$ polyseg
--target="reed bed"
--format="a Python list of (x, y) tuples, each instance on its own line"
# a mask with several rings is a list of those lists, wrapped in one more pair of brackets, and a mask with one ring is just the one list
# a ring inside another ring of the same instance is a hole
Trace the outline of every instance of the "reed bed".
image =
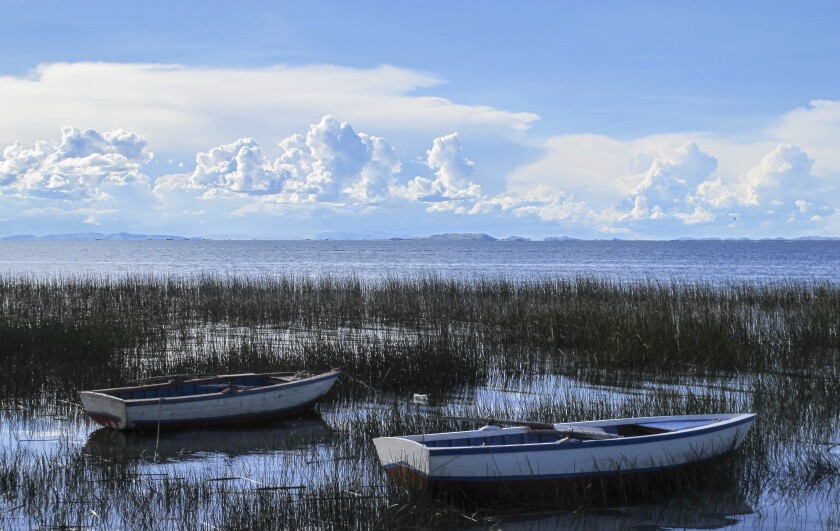
[[(30, 527), (153, 528), (371, 528), (492, 526), (499, 516), (457, 508), (388, 484), (369, 441), (372, 437), (467, 428), (466, 424), (436, 419), (445, 416), (565, 421), (593, 418), (753, 410), (760, 415), (748, 442), (711, 488), (758, 508), (777, 503), (802, 506), (804, 499), (837, 497), (840, 486), (840, 462), (833, 451), (840, 428), (840, 337), (840, 286), (820, 283), (735, 284), (718, 285), (659, 282), (620, 283), (592, 278), (510, 281), (502, 279), (453, 280), (428, 275), (405, 279), (277, 277), (255, 278), (200, 276), (189, 278), (122, 277), (0, 278), (0, 483), (0, 528)], [(110, 440), (103, 446), (78, 407), (78, 390), (122, 385), (126, 381), (160, 374), (329, 369), (340, 368), (346, 373), (320, 407), (326, 428), (283, 436), (283, 444), (193, 463), (187, 456), (167, 454), (161, 440), (140, 439), (141, 450)], [(18, 433), (76, 433), (40, 445), (26, 441)], [(413, 393), (429, 394), (429, 406), (411, 403)], [(686, 479), (687, 492), (706, 477)], [(571, 500), (584, 508), (595, 501), (582, 497)]]
[[(441, 374), (451, 375), (445, 385), (470, 384), (499, 351), (515, 366), (535, 355), (561, 357), (563, 363), (586, 368), (702, 374), (774, 371), (807, 376), (837, 371), (840, 348), (840, 287), (821, 283), (733, 284), (722, 286), (668, 283), (621, 284), (592, 278), (525, 281), (487, 280), (454, 280), (425, 276), (404, 280), (389, 279), (366, 283), (354, 278), (154, 278), (150, 277), (49, 279), (0, 278), (0, 350), (6, 370), (0, 378), (4, 399), (42, 395), (70, 398), (74, 389), (114, 384), (166, 370), (218, 371), (306, 365), (314, 369), (339, 367), (370, 380), (400, 387), (421, 380), (436, 381)], [(222, 335), (224, 344), (207, 340)]]

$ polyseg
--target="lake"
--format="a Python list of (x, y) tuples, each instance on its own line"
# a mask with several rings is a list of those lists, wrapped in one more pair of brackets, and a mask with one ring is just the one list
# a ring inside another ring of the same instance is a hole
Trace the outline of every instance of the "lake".
[(365, 279), (431, 274), (445, 278), (486, 277), (518, 280), (551, 277), (595, 277), (623, 281), (643, 280), (724, 283), (733, 281), (772, 282), (783, 280), (837, 282), (840, 277), (840, 241), (571, 241), (549, 242), (508, 241), (443, 241), (421, 240), (377, 241), (151, 241), (36, 241), (20, 242), (0, 241), (0, 274), (44, 276), (95, 275), (119, 276), (129, 274), (190, 276), (200, 274), (216, 274), (252, 277), (286, 275), (321, 276), (355, 276)]
[[(222, 241), (60, 242), (0, 242), (0, 363), (0, 529), (70, 527), (105, 529), (297, 528), (464, 527), (475, 529), (636, 529), (640, 528), (729, 529), (835, 529), (840, 518), (840, 351), (837, 344), (840, 242), (439, 242), (435, 241), (311, 242)], [(606, 500), (606, 505), (523, 514), (462, 511), (397, 488), (387, 481), (370, 442), (371, 437), (467, 428), (434, 419), (440, 415), (559, 421), (712, 412), (755, 412), (759, 417), (744, 446), (700, 487), (662, 493), (646, 501)], [(340, 367), (346, 374), (311, 416), (257, 427), (127, 435), (100, 428), (83, 413), (76, 393), (151, 375)], [(307, 282), (327, 276), (372, 280), (371, 290), (352, 282)], [(435, 277), (424, 283), (398, 282), (422, 274)], [(532, 286), (482, 279), (537, 280)], [(429, 403), (414, 403), (413, 394), (429, 394)], [(188, 282), (168, 282), (170, 276), (190, 278)], [(666, 285), (638, 288), (645, 280)], [(558, 276), (568, 282), (537, 282)], [(102, 276), (125, 282), (100, 282)]]

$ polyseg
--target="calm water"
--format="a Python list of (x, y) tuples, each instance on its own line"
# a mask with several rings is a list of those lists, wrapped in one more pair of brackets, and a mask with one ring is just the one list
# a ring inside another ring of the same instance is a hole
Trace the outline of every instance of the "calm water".
[(448, 278), (483, 276), (517, 279), (552, 277), (594, 276), (623, 280), (643, 279), (699, 281), (717, 283), (732, 281), (816, 280), (834, 282), (840, 281), (840, 241), (666, 242), (631, 241), (509, 242), (452, 242), (408, 240), (402, 241), (76, 241), (0, 242), (0, 274), (44, 276), (90, 274), (194, 275), (204, 273), (253, 276), (292, 275), (354, 275), (367, 279), (431, 272)]
[[(357, 482), (381, 486), (385, 480), (369, 444), (359, 453), (348, 454), (349, 436), (371, 416), (387, 417), (398, 400), (406, 415), (460, 414), (475, 405), (511, 412), (509, 417), (549, 399), (608, 405), (616, 409), (654, 399), (661, 392), (719, 397), (738, 411), (754, 411), (760, 415), (745, 455), (754, 471), (749, 494), (734, 490), (680, 496), (649, 505), (619, 507), (604, 511), (517, 516), (498, 525), (499, 529), (739, 529), (838, 529), (840, 502), (835, 476), (810, 484), (809, 455), (823, 455), (828, 463), (840, 463), (840, 428), (832, 406), (827, 417), (806, 412), (823, 410), (818, 399), (798, 404), (781, 403), (773, 394), (780, 387), (771, 385), (755, 390), (749, 380), (715, 379), (674, 384), (642, 380), (630, 388), (599, 386), (561, 374), (547, 374), (521, 381), (490, 377), (484, 387), (457, 390), (450, 395), (434, 397), (430, 406), (417, 406), (406, 402), (417, 389), (407, 389), (403, 396), (373, 394), (372, 399), (350, 404), (328, 398), (319, 408), (321, 417), (261, 428), (164, 434), (158, 438), (99, 430), (75, 405), (63, 402), (41, 411), (14, 407), (0, 411), (0, 452), (10, 452), (26, 467), (45, 461), (54, 468), (88, 455), (109, 457), (117, 453), (138, 464), (138, 475), (190, 477), (245, 491), (264, 485), (307, 486), (336, 483), (357, 491)], [(389, 241), (345, 242), (323, 241), (211, 241), (69, 242), (0, 242), (0, 275), (64, 276), (75, 275), (183, 275), (212, 274), (253, 276), (294, 275), (354, 275), (368, 279), (429, 273), (451, 278), (482, 276), (517, 279), (586, 276), (626, 280), (675, 280), (718, 283), (730, 281), (813, 281), (840, 282), (840, 242), (467, 242)], [(0, 511), (12, 527), (29, 528), (41, 521), (26, 506), (13, 505), (0, 496)], [(121, 528), (117, 510), (106, 522), (89, 515), (77, 524), (101, 528)], [(774, 419), (788, 419), (778, 411), (792, 406), (807, 413), (789, 420), (784, 430), (775, 430)]]

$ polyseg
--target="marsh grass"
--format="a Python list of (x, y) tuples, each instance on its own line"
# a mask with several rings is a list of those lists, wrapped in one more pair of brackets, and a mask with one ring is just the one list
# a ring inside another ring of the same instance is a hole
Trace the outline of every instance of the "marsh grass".
[[(434, 419), (440, 415), (547, 421), (751, 410), (760, 414), (748, 442), (729, 464), (726, 486), (714, 486), (759, 507), (770, 496), (792, 501), (816, 494), (833, 496), (840, 487), (840, 465), (831, 449), (840, 428), (840, 337), (840, 286), (817, 283), (738, 284), (620, 283), (591, 278), (509, 281), (502, 279), (449, 280), (430, 275), (405, 279), (310, 278), (164, 277), (0, 278), (0, 417), (23, 431), (42, 432), (74, 426), (81, 432), (93, 430), (78, 408), (77, 391), (121, 385), (126, 381), (160, 374), (342, 369), (346, 375), (321, 404), (330, 435), (298, 435), (303, 439), (254, 458), (232, 456), (195, 466), (151, 451), (136, 455), (101, 453), (67, 437), (56, 441), (48, 451), (10, 439), (0, 451), (0, 528), (29, 527), (155, 528), (452, 527), (493, 523), (487, 512), (463, 510), (387, 483), (370, 443), (372, 437), (470, 428), (474, 425)], [(429, 394), (430, 405), (411, 404), (412, 393)], [(693, 487), (701, 474), (676, 478)], [(596, 501), (582, 497), (575, 500), (585, 507)]]

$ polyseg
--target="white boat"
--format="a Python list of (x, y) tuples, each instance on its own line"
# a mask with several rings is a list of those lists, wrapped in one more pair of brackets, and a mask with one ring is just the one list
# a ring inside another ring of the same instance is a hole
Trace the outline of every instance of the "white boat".
[(464, 492), (478, 492), (501, 486), (512, 491), (524, 487), (599, 477), (603, 478), (666, 471), (711, 460), (736, 449), (744, 440), (755, 418), (755, 414), (715, 414), (616, 419), (579, 422), (561, 424), (500, 422), (504, 424), (525, 424), (508, 428), (492, 424), (477, 430), (377, 438), (373, 439), (381, 464), (392, 479), (409, 485)]
[(89, 416), (103, 426), (123, 430), (135, 429), (180, 428), (196, 426), (244, 423), (269, 420), (295, 414), (310, 408), (329, 391), (341, 373), (335, 370), (315, 375), (299, 373), (252, 373), (203, 377), (169, 377), (169, 382), (80, 392), (81, 401)]

